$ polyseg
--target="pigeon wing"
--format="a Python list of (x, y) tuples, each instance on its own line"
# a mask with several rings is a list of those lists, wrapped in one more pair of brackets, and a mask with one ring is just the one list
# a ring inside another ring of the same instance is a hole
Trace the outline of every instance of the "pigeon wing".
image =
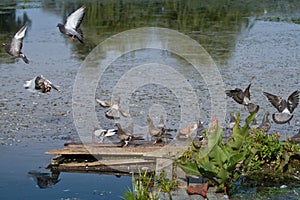
[(82, 7), (78, 9), (74, 12), (68, 17), (65, 25), (66, 29), (73, 29), (77, 30), (80, 25), (83, 19), (85, 12), (85, 8), (83, 5)]
[(244, 95), (242, 90), (238, 88), (237, 88), (233, 90), (226, 90), (225, 92), (227, 96), (233, 98), (237, 103), (242, 104), (243, 104)]
[(288, 109), (290, 112), (291, 114), (298, 105), (299, 103), (299, 91), (297, 90), (293, 92), (288, 98), (288, 104), (287, 102)]
[(95, 99), (96, 101), (101, 107), (108, 108), (112, 106), (112, 103), (107, 101), (105, 101), (101, 100), (97, 98)]
[(282, 105), (281, 102), (282, 104), (282, 99), (278, 96), (265, 92), (262, 93), (267, 97), (267, 98), (272, 105), (280, 112), (281, 112), (285, 109)]
[(247, 97), (250, 101), (250, 92), (251, 82), (245, 90), (244, 93), (245, 97)]
[(26, 32), (27, 28), (27, 27), (25, 24), (14, 36), (11, 42), (10, 49), (11, 52), (14, 53), (19, 54), (19, 53), (22, 48), (22, 42)]

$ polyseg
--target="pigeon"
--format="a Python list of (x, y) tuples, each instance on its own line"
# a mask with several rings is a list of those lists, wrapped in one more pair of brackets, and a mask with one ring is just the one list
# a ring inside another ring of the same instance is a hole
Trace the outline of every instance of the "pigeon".
[(110, 137), (116, 134), (117, 133), (117, 129), (103, 129), (99, 130), (101, 129), (97, 129), (94, 131), (94, 135), (97, 137), (102, 137), (100, 136), (106, 137)]
[(289, 122), (293, 117), (292, 113), (298, 105), (299, 103), (299, 92), (300, 91), (296, 90), (289, 96), (287, 100), (283, 99), (283, 97), (282, 96), (278, 96), (265, 92), (262, 93), (267, 97), (267, 98), (272, 105), (279, 111), (271, 115), (275, 123), (279, 124), (283, 124)]
[(64, 25), (59, 23), (57, 24), (57, 28), (58, 26), (60, 32), (67, 35), (71, 37), (72, 41), (74, 41), (76, 37), (77, 38), (79, 42), (83, 44), (83, 34), (81, 30), (80, 29), (80, 25), (82, 21), (85, 14), (85, 6), (82, 6), (74, 12), (68, 17), (66, 22)]
[(300, 143), (300, 128), (298, 132), (298, 133), (294, 135), (291, 139), (293, 141), (298, 144)]
[(253, 114), (254, 112), (257, 113), (260, 107), (259, 106), (259, 105), (254, 104), (250, 102), (250, 104), (249, 102), (246, 106), (250, 114)]
[(199, 138), (199, 141), (203, 140), (206, 133), (205, 134), (205, 129), (203, 125), (203, 123), (199, 118), (198, 120), (197, 129), (197, 133), (196, 137)]
[(192, 133), (196, 130), (197, 130), (197, 126), (199, 125), (196, 124), (192, 124), (194, 125), (190, 125), (186, 127), (182, 128), (177, 132), (176, 137), (177, 138), (178, 138), (182, 135), (186, 136), (190, 138), (192, 137)]
[(21, 51), (23, 44), (22, 42), (25, 35), (27, 29), (27, 25), (24, 25), (14, 36), (12, 39), (10, 44), (9, 45), (4, 43), (2, 44), (5, 50), (9, 55), (14, 56), (18, 61), (18, 58), (22, 58), (25, 63), (28, 64), (29, 64), (29, 61), (25, 55)]
[(267, 132), (269, 131), (271, 127), (271, 122), (270, 124), (269, 117), (268, 119), (270, 113), (267, 111), (264, 116), (262, 120), (262, 123), (258, 126), (258, 130), (265, 131), (263, 132)]
[(235, 114), (231, 112), (230, 115), (229, 129), (233, 129), (236, 123), (236, 119)]
[(103, 143), (103, 142), (106, 137), (110, 137), (116, 134), (117, 133), (117, 129), (95, 129), (94, 134), (94, 136), (98, 137), (101, 140), (98, 142), (102, 143)]
[(24, 87), (26, 89), (31, 92), (38, 92), (45, 93), (50, 92), (52, 88), (53, 88), (58, 91), (59, 91), (57, 87), (59, 87), (52, 84), (49, 80), (45, 79), (42, 75), (40, 76), (38, 76), (30, 80), (25, 82)]
[(165, 124), (164, 121), (163, 114), (162, 116), (161, 114), (159, 123), (157, 127), (157, 128), (161, 129), (164, 134), (166, 130), (167, 129)]
[(133, 138), (133, 137), (132, 133), (129, 132), (124, 129), (123, 130), (120, 123), (117, 123), (115, 124), (117, 128), (117, 134), (120, 140), (123, 145), (124, 146), (128, 146), (128, 144)]
[(143, 136), (138, 134), (134, 134), (133, 132), (134, 128), (134, 123), (132, 122), (130, 123), (129, 123), (128, 127), (124, 128), (121, 127), (120, 123), (116, 123), (115, 125), (116, 125), (118, 129), (117, 128), (117, 133), (120, 140), (123, 145), (124, 146), (128, 146), (128, 145), (130, 141), (139, 140), (144, 140)]
[(99, 103), (100, 106), (109, 109), (105, 112), (105, 116), (109, 119), (120, 119), (120, 115), (122, 115), (124, 117), (130, 117), (130, 114), (125, 112), (121, 107), (120, 104), (120, 97), (118, 97), (116, 102), (108, 102), (101, 100), (97, 98), (96, 97), (96, 102)]
[(160, 128), (156, 128), (153, 123), (152, 119), (149, 117), (147, 118), (148, 128), (148, 132), (155, 140), (153, 144), (155, 144), (159, 141), (160, 141), (163, 134), (163, 132)]
[(251, 83), (250, 83), (247, 88), (246, 88), (244, 92), (243, 90), (239, 88), (235, 88), (234, 90), (226, 90), (225, 92), (227, 96), (232, 98), (235, 101), (240, 104), (247, 106), (250, 102), (250, 91)]

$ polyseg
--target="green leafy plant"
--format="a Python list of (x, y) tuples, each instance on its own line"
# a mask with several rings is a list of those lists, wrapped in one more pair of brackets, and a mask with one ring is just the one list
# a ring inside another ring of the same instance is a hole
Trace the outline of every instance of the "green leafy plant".
[(133, 190), (129, 189), (125, 192), (125, 197), (124, 195), (123, 199), (130, 200), (155, 200), (159, 199), (160, 192), (164, 192), (168, 194), (169, 195), (169, 199), (172, 199), (171, 195), (171, 191), (175, 190), (177, 187), (177, 179), (173, 179), (171, 180), (167, 178), (166, 177), (165, 171), (163, 171), (158, 175), (156, 176), (152, 173), (148, 173), (147, 171), (143, 173), (139, 173), (137, 177), (132, 176), (133, 184)]
[(155, 176), (155, 182), (157, 187), (163, 192), (167, 193), (169, 195), (169, 199), (172, 199), (171, 195), (171, 191), (175, 190), (176, 188), (177, 190), (177, 179), (173, 179), (171, 180), (167, 178), (166, 177), (165, 171), (163, 171), (157, 176)]
[(262, 131), (255, 129), (251, 131), (251, 137), (248, 137), (246, 147), (248, 151), (246, 158), (243, 164), (243, 168), (244, 172), (264, 169), (267, 167), (277, 172), (285, 172), (289, 167), (290, 162), (296, 157), (300, 158), (300, 146), (291, 141), (280, 141), (280, 134), (278, 133), (270, 134), (266, 134)]
[(237, 116), (237, 120), (233, 130), (232, 136), (230, 140), (225, 144), (222, 140), (223, 132), (216, 119), (216, 117), (213, 121), (208, 135), (208, 141), (207, 146), (203, 147), (201, 146), (199, 147), (193, 144), (190, 152), (185, 153), (191, 156), (182, 155), (177, 162), (177, 165), (183, 169), (187, 174), (200, 175), (215, 181), (218, 186), (218, 191), (222, 191), (227, 192), (227, 188), (239, 177), (240, 172), (236, 170), (236, 166), (239, 162), (243, 161), (245, 157), (247, 152), (243, 146), (245, 142), (247, 136), (249, 135), (250, 129), (249, 125), (254, 118), (256, 113), (254, 113), (248, 117), (244, 126), (242, 127), (239, 126), (240, 122), (240, 115)]
[(154, 177), (153, 173), (149, 173), (146, 171), (142, 173), (140, 172), (137, 177), (136, 179), (133, 174), (132, 178), (133, 186), (133, 190), (129, 189), (125, 192), (125, 197), (122, 198), (125, 200), (158, 200), (160, 192), (160, 190), (156, 190), (156, 191), (153, 190), (154, 182)]
[(214, 181), (218, 186), (217, 191), (227, 193), (233, 184), (241, 175), (246, 176), (247, 172), (251, 177), (251, 172), (262, 170), (269, 169), (268, 173), (272, 172), (281, 173), (287, 172), (291, 173), (293, 171), (297, 172), (299, 170), (300, 152), (300, 146), (290, 141), (280, 141), (280, 136), (278, 133), (272, 134), (266, 134), (265, 132), (255, 129), (251, 129), (249, 125), (255, 116), (255, 112), (245, 119), (245, 125), (240, 128), (240, 115), (237, 116), (236, 123), (232, 131), (231, 139), (226, 143), (222, 141), (223, 132), (216, 119), (213, 119), (212, 124), (208, 132), (207, 145), (198, 146), (193, 143), (189, 149), (177, 159), (176, 163), (180, 167), (188, 174), (193, 175), (200, 175)]

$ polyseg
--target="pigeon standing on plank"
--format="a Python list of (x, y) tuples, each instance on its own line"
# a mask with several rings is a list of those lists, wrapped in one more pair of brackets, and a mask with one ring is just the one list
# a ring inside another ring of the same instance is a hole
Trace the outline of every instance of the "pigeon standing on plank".
[(128, 144), (133, 138), (133, 137), (132, 133), (131, 133), (126, 130), (122, 129), (121, 125), (118, 123), (114, 124), (117, 126), (117, 134), (123, 146), (128, 146)]
[(64, 25), (59, 23), (57, 25), (61, 33), (65, 34), (71, 37), (72, 41), (74, 41), (76, 37), (77, 38), (79, 42), (83, 44), (83, 34), (81, 30), (80, 29), (80, 25), (82, 21), (85, 14), (85, 8), (86, 7), (82, 6), (74, 12), (68, 17), (66, 22)]
[(52, 88), (58, 91), (59, 91), (57, 87), (48, 80), (46, 79), (41, 75), (42, 76), (38, 76), (30, 80), (25, 82), (24, 87), (26, 89), (31, 92), (38, 92), (45, 93), (50, 92)]
[(10, 44), (9, 45), (4, 43), (2, 44), (5, 50), (9, 55), (14, 56), (18, 61), (18, 58), (22, 58), (25, 63), (28, 64), (29, 64), (29, 61), (25, 55), (21, 51), (23, 44), (23, 39), (25, 35), (27, 28), (27, 27), (25, 24), (14, 36), (12, 39)]
[(267, 98), (272, 105), (279, 111), (271, 115), (275, 123), (280, 124), (288, 123), (293, 117), (292, 112), (293, 114), (294, 109), (298, 106), (299, 102), (299, 92), (300, 91), (296, 90), (289, 96), (287, 100), (283, 99), (283, 97), (264, 92), (263, 93)]
[(154, 139), (155, 140), (153, 144), (155, 144), (160, 141), (161, 141), (161, 138), (163, 134), (163, 132), (160, 128), (156, 128), (153, 123), (152, 119), (149, 117), (147, 118), (148, 128), (148, 132)]

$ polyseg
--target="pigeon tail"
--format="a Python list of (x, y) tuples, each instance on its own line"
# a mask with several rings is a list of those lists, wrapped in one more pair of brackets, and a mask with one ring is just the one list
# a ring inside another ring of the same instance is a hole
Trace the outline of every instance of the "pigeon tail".
[(26, 55), (21, 52), (20, 51), (20, 56), (26, 64), (29, 64), (29, 60), (27, 59)]

